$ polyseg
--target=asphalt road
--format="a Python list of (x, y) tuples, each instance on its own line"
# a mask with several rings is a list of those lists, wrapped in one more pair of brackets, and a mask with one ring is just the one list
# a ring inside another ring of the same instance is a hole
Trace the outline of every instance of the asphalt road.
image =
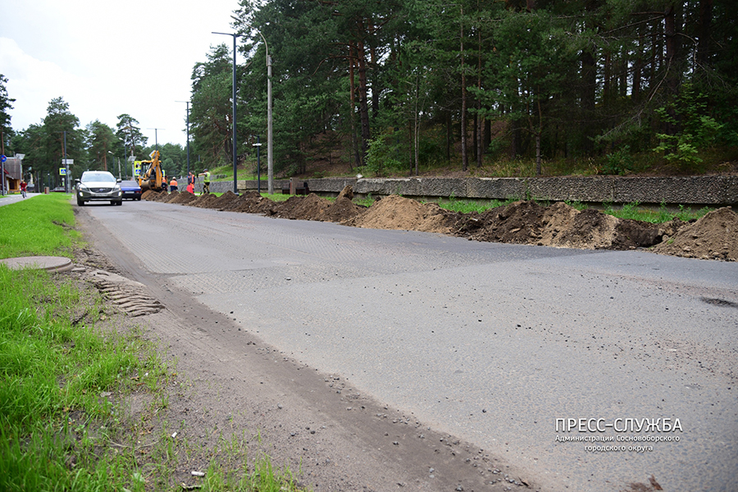
[[(293, 357), (321, 371), (343, 375), (350, 383), (384, 402), (414, 415), (435, 428), (458, 436), (525, 469), (549, 490), (620, 490), (653, 476), (665, 490), (738, 490), (738, 264), (669, 257), (643, 252), (602, 252), (482, 243), (432, 234), (350, 228), (330, 223), (293, 221), (144, 201), (124, 203), (122, 207), (96, 205), (84, 207), (99, 223), (93, 234), (105, 238), (110, 258), (135, 272), (135, 279), (147, 283), (154, 279), (236, 319), (244, 328)], [(584, 419), (584, 430), (563, 428), (571, 419)]]

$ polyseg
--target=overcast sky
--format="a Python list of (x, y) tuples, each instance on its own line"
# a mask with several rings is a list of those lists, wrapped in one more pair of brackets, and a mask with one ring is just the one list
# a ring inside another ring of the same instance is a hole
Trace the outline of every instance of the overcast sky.
[(119, 114), (126, 113), (138, 120), (142, 131), (153, 145), (158, 134), (158, 144), (173, 143), (186, 144), (186, 104), (177, 101), (189, 101), (191, 72), (195, 63), (205, 61), (211, 46), (224, 43), (232, 47), (232, 37), (215, 35), (211, 32), (231, 32), (231, 16), (238, 7), (238, 0), (177, 1), (168, 0), (0, 0), (0, 71), (8, 80), (6, 87), (10, 98), (14, 98), (11, 123), (15, 131), (25, 130), (30, 124), (40, 124), (46, 115), (49, 100), (62, 96), (83, 128), (96, 119), (114, 128)]

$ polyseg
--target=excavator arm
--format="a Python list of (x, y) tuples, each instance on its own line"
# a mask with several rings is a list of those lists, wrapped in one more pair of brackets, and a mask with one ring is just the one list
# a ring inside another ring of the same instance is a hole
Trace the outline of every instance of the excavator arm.
[(166, 190), (166, 184), (164, 183), (159, 150), (155, 150), (150, 154), (151, 160), (142, 161), (142, 165), (145, 169), (139, 177), (139, 184), (143, 191), (149, 190), (158, 191), (162, 191)]

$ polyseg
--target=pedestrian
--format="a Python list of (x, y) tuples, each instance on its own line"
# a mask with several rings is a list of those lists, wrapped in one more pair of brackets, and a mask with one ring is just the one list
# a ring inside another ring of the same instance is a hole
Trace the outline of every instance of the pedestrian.
[(26, 184), (25, 180), (22, 180), (20, 184), (20, 188), (23, 199), (27, 197), (27, 182)]
[(178, 190), (178, 184), (176, 180), (176, 177), (173, 177), (170, 182), (170, 192), (173, 192)]
[(187, 185), (194, 184), (195, 178), (191, 171), (189, 171), (188, 173), (187, 180)]
[(205, 169), (202, 174), (201, 172), (199, 175), (204, 177), (203, 186), (203, 194), (209, 194), (210, 192), (209, 188), (210, 182), (210, 173), (208, 169)]

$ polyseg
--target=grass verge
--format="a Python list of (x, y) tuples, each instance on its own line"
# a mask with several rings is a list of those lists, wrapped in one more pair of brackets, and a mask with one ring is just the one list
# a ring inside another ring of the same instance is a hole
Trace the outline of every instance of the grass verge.
[[(166, 387), (177, 376), (158, 354), (155, 345), (143, 337), (139, 330), (120, 330), (118, 313), (108, 307), (98, 292), (66, 274), (51, 274), (33, 269), (11, 270), (0, 264), (0, 490), (15, 491), (40, 490), (118, 490), (135, 492), (149, 490), (181, 490), (182, 486), (172, 481), (180, 457), (189, 453), (186, 439), (176, 440), (166, 431), (166, 421), (152, 422), (166, 413), (167, 400)], [(50, 255), (73, 256), (73, 245), (80, 243), (80, 235), (73, 229), (74, 217), (68, 195), (44, 195), (3, 207), (0, 217), (0, 252), (3, 257), (22, 255)], [(216, 453), (219, 459), (214, 458), (197, 486), (198, 490), (271, 491), (296, 491), (297, 487), (289, 470), (274, 470), (268, 456), (262, 456), (250, 469), (244, 459), (235, 466), (234, 460), (245, 452), (245, 442), (236, 442)], [(149, 405), (137, 415), (131, 415), (127, 401), (134, 393), (146, 395)]]
[(0, 258), (7, 258), (21, 256), (48, 255), (64, 256), (72, 258), (73, 254), (73, 246), (80, 236), (72, 227), (74, 223), (74, 215), (70, 204), (70, 194), (56, 194), (40, 195), (8, 205), (3, 206), (0, 216)]
[[(622, 219), (628, 219), (653, 223), (664, 223), (676, 218), (686, 222), (692, 220), (698, 219), (714, 209), (706, 207), (696, 210), (681, 205), (676, 209), (669, 209), (663, 204), (657, 209), (642, 207), (639, 203), (635, 202), (616, 207), (611, 204), (603, 204), (603, 213)], [(451, 198), (447, 200), (437, 201), (440, 207), (454, 212), (469, 213), (474, 212), (481, 213), (494, 208), (511, 204), (517, 200), (460, 200)], [(590, 207), (579, 202), (565, 202), (569, 205), (581, 211)], [(541, 205), (547, 206), (551, 202), (541, 201)]]

